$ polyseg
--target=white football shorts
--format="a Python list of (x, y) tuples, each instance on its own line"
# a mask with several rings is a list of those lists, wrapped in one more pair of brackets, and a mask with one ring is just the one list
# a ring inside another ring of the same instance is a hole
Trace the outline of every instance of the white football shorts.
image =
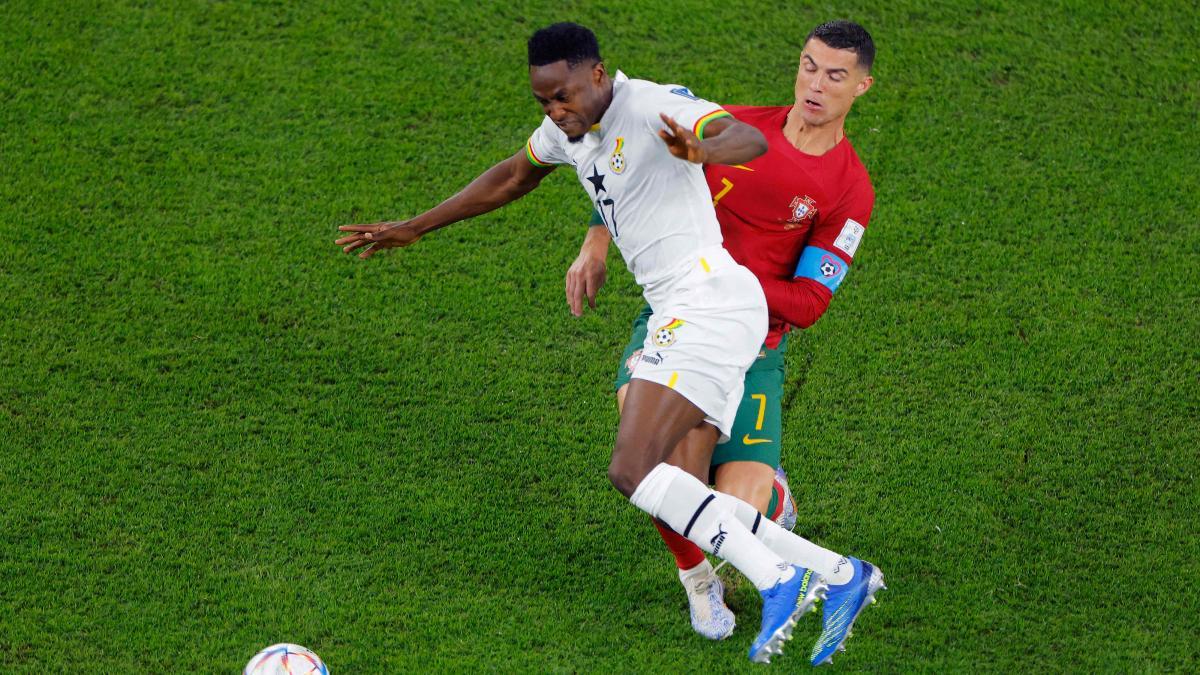
[(749, 270), (735, 262), (722, 246), (703, 249), (689, 257), (690, 262), (667, 283), (657, 285), (646, 297), (654, 311), (647, 326), (647, 335), (640, 358), (632, 369), (632, 378), (647, 380), (666, 386), (680, 393), (705, 413), (705, 419), (721, 432), (720, 442), (726, 441), (742, 398), (745, 373), (758, 356), (768, 330), (768, 317), (765, 297), (758, 281)]

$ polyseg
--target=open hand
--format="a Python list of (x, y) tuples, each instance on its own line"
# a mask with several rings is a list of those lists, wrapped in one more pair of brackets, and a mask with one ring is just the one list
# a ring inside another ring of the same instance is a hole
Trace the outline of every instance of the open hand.
[(669, 130), (659, 130), (658, 134), (664, 140), (670, 153), (680, 159), (699, 164), (703, 164), (707, 156), (700, 139), (688, 129), (680, 125), (672, 118), (664, 113), (660, 113), (660, 117), (667, 126)]
[(582, 250), (577, 258), (570, 267), (566, 276), (566, 297), (572, 314), (577, 317), (583, 316), (583, 298), (586, 297), (591, 308), (595, 309), (596, 305), (595, 300), (598, 292), (606, 280), (606, 261), (602, 258), (597, 258)]
[(419, 240), (422, 234), (409, 220), (399, 222), (385, 222), (362, 225), (345, 225), (338, 228), (342, 232), (353, 233), (337, 240), (333, 243), (343, 247), (343, 252), (348, 254), (364, 246), (369, 246), (359, 254), (360, 258), (365, 259), (384, 249), (409, 246)]

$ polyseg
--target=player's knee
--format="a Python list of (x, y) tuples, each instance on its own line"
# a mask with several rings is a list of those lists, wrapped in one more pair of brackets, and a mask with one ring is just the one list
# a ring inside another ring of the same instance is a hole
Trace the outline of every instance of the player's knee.
[(772, 481), (752, 480), (746, 477), (738, 477), (732, 480), (717, 480), (717, 489), (723, 492), (748, 503), (754, 503), (762, 494), (769, 493)]
[(746, 484), (739, 482), (731, 484), (727, 482), (715, 485), (716, 489), (725, 494), (727, 494), (742, 501), (753, 504), (758, 492)]
[(613, 486), (624, 495), (627, 497), (631, 497), (640, 482), (640, 479), (635, 478), (635, 472), (614, 457), (609, 466), (608, 471), (608, 477)]
[(737, 498), (751, 505), (761, 512), (765, 510), (769, 504), (774, 483), (774, 470), (764, 465), (747, 462), (736, 462), (723, 465), (718, 469), (716, 477), (716, 486), (719, 491)]
[(642, 445), (635, 445), (621, 438), (620, 433), (608, 470), (609, 481), (624, 495), (631, 496), (641, 482), (653, 467), (646, 465), (646, 457), (650, 456)]

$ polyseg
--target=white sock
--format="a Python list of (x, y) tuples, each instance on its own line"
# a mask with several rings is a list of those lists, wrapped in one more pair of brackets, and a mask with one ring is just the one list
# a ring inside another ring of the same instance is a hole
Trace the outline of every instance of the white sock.
[(734, 514), (752, 533), (770, 549), (789, 562), (812, 570), (823, 577), (828, 584), (835, 585), (849, 582), (853, 575), (853, 568), (845, 557), (838, 553), (828, 550), (781, 527), (773, 521), (763, 516), (753, 507), (744, 501), (723, 493), (718, 493), (723, 507)]
[(660, 520), (705, 551), (724, 559), (740, 571), (761, 591), (769, 589), (779, 582), (789, 580), (795, 574), (791, 565), (756, 538), (744, 524), (718, 502), (716, 493), (692, 476), (677, 467), (661, 463), (644, 478), (631, 497), (631, 503)]
[(687, 584), (688, 580), (697, 577), (707, 577), (715, 573), (715, 571), (710, 562), (705, 558), (702, 562), (691, 568), (686, 570), (678, 570), (678, 574), (681, 581)]

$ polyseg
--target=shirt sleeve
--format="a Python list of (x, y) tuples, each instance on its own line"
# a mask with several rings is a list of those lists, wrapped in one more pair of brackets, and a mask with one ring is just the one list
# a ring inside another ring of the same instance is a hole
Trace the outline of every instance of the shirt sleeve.
[(852, 187), (830, 213), (818, 218), (809, 237), (808, 246), (820, 249), (825, 252), (838, 257), (848, 265), (852, 262), (865, 233), (874, 206), (874, 191), (868, 179), (862, 178)]
[(808, 328), (816, 322), (828, 307), (833, 295), (824, 285), (807, 278), (795, 278), (791, 280), (770, 278), (760, 280), (767, 302), (770, 316), (802, 329)]
[(713, 120), (733, 116), (717, 104), (697, 97), (686, 86), (669, 84), (660, 87), (658, 96), (652, 98), (655, 107), (646, 111), (653, 128), (661, 128), (662, 124), (658, 113), (664, 113), (676, 120), (680, 125), (690, 129), (697, 137), (704, 139), (704, 128)]
[(529, 161), (535, 166), (545, 168), (560, 164), (570, 164), (570, 160), (562, 146), (563, 134), (548, 117), (544, 117), (541, 125), (533, 132), (526, 145), (526, 155)]
[(868, 180), (863, 180), (851, 188), (838, 206), (815, 224), (807, 245), (802, 253), (792, 280), (773, 279), (762, 282), (771, 315), (800, 328), (808, 328), (822, 316), (844, 278), (860, 244), (873, 209), (874, 193)]

